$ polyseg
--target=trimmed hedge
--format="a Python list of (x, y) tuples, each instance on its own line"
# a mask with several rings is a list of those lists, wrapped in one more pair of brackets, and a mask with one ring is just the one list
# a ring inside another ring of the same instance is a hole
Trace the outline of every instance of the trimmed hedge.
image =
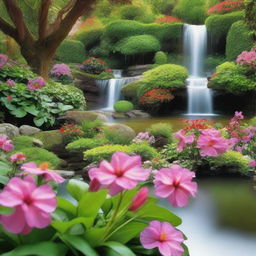
[(79, 42), (81, 41), (73, 40), (64, 40), (57, 50), (56, 52), (56, 56), (57, 56), (59, 61), (61, 62), (68, 63), (81, 63), (85, 58), (85, 52), (83, 43)]
[(122, 54), (126, 55), (145, 54), (143, 53), (155, 52), (159, 50), (160, 50), (161, 46), (159, 40), (153, 36), (149, 35), (139, 35), (137, 36), (133, 36), (125, 38), (119, 41), (116, 45), (114, 49)]
[(86, 50), (90, 49), (90, 48), (94, 47), (100, 43), (100, 40), (103, 33), (103, 29), (93, 29), (91, 30), (82, 32), (78, 34), (77, 33), (76, 39), (80, 41), (84, 44)]
[(156, 52), (154, 58), (154, 63), (158, 65), (167, 64), (168, 62), (168, 57), (164, 52), (160, 51), (158, 52)]
[(240, 12), (234, 12), (222, 15), (212, 15), (207, 18), (205, 22), (207, 29), (215, 39), (218, 38), (226, 37), (230, 28), (232, 25), (234, 23), (240, 20), (243, 20), (244, 18), (244, 12), (242, 11), (238, 11)]
[(141, 18), (144, 14), (144, 9), (142, 7), (136, 6), (130, 5), (132, 6), (126, 6), (122, 7), (120, 11), (120, 15), (122, 19), (131, 20), (137, 20)]
[(134, 81), (125, 85), (126, 86), (123, 86), (121, 91), (123, 96), (127, 98), (129, 98), (133, 100), (137, 97), (137, 92), (140, 88), (144, 86), (144, 83), (140, 80), (136, 80), (138, 81)]
[(238, 55), (242, 53), (242, 51), (246, 51), (250, 50), (253, 46), (254, 41), (253, 40), (249, 33), (251, 33), (250, 32), (246, 24), (242, 21), (238, 21), (238, 22), (233, 23), (228, 33), (227, 39), (226, 50), (226, 56), (228, 60), (235, 60)]
[(118, 112), (125, 113), (130, 111), (134, 109), (134, 106), (132, 102), (124, 100), (120, 100), (122, 101), (119, 101), (114, 104), (114, 108), (116, 112)]

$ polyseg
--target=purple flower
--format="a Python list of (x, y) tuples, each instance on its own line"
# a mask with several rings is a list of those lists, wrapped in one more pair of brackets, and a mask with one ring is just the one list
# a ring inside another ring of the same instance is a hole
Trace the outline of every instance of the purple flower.
[(6, 82), (7, 85), (11, 87), (16, 85), (15, 81), (11, 80), (13, 79), (8, 79)]
[(0, 68), (1, 68), (6, 64), (8, 60), (8, 56), (4, 55), (5, 54), (0, 54)]
[(43, 78), (42, 77), (38, 77), (36, 78), (28, 81), (28, 85), (27, 86), (28, 90), (32, 91), (40, 89), (45, 85), (45, 82)]
[(64, 76), (64, 75), (70, 77), (72, 77), (71, 71), (69, 67), (65, 64), (55, 64), (52, 69), (51, 68), (50, 74), (57, 77)]

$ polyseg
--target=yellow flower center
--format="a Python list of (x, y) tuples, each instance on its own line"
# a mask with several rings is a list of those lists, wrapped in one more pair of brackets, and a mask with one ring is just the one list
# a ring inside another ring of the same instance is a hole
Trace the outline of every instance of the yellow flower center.
[(43, 162), (43, 163), (39, 165), (39, 169), (44, 170), (42, 171), (48, 170), (49, 166), (49, 163), (47, 162)]
[(163, 232), (160, 234), (159, 241), (162, 242), (166, 241), (168, 236), (167, 235), (165, 232)]

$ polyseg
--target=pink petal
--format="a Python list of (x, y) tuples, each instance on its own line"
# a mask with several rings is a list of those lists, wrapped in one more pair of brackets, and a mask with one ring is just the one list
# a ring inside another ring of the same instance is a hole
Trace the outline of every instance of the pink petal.
[(127, 178), (125, 177), (118, 177), (115, 181), (115, 183), (119, 186), (124, 188), (125, 189), (130, 189), (134, 188), (137, 184), (138, 182)]
[(50, 214), (43, 211), (39, 209), (32, 205), (30, 205), (25, 213), (25, 217), (27, 222), (30, 227), (43, 228), (48, 226), (51, 222), (51, 218)]
[(155, 185), (155, 195), (162, 198), (166, 198), (171, 195), (174, 191), (175, 190), (173, 186), (169, 185), (161, 184), (157, 185)]
[(183, 207), (187, 205), (189, 201), (189, 197), (184, 191), (184, 190), (177, 188), (179, 189), (176, 189), (174, 193), (170, 195), (170, 197), (168, 199), (173, 206), (176, 207)]

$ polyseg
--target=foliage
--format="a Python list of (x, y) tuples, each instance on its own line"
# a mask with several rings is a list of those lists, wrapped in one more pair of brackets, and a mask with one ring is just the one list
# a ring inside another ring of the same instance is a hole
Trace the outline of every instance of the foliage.
[(245, 21), (249, 27), (249, 28), (254, 39), (255, 41), (256, 39), (256, 23), (254, 18), (256, 15), (256, 4), (254, 0), (246, 0), (244, 1), (245, 7)]
[(172, 142), (172, 126), (170, 124), (166, 123), (157, 123), (152, 125), (151, 125), (149, 129), (148, 130), (149, 134), (155, 137), (156, 143), (157, 144), (159, 143), (157, 142), (164, 140), (164, 144), (167, 144)]
[(233, 23), (238, 22), (236, 21), (243, 20), (244, 18), (244, 12), (240, 11), (241, 12), (235, 12), (222, 15), (212, 15), (207, 18), (205, 22), (207, 29), (215, 39), (220, 38), (226, 38), (227, 35), (229, 30)]
[(208, 57), (207, 57), (205, 61), (206, 68), (208, 71), (212, 71), (216, 69), (215, 68), (225, 62), (225, 56), (217, 55), (213, 55)]
[(150, 0), (150, 3), (154, 12), (157, 13), (163, 14), (167, 15), (171, 13), (176, 3), (176, 0)]
[(153, 36), (149, 35), (136, 35), (138, 36), (133, 36), (125, 38), (121, 40), (115, 45), (114, 50), (115, 51), (125, 55), (144, 54), (150, 52), (155, 52), (159, 50), (160, 50), (161, 46), (159, 40)]
[(112, 73), (111, 72), (112, 70), (107, 67), (107, 63), (104, 61), (100, 59), (93, 57), (90, 58), (85, 60), (80, 67), (81, 69), (87, 73), (91, 74), (95, 74), (98, 75), (104, 72)]
[(104, 80), (114, 78), (113, 74), (108, 72), (103, 72), (99, 74), (92, 74), (84, 72), (80, 70), (74, 69), (72, 69), (72, 73), (75, 75), (80, 76), (87, 78), (89, 78), (97, 80)]
[(142, 17), (144, 13), (144, 9), (138, 6), (130, 5), (131, 6), (127, 5), (129, 6), (125, 6), (120, 9), (120, 15), (122, 19), (129, 20), (138, 20)]
[(207, 16), (205, 10), (206, 9), (205, 2), (204, 0), (180, 0), (176, 6), (173, 11), (173, 14), (185, 22), (192, 24), (204, 24), (204, 22)]
[(123, 86), (121, 90), (122, 95), (127, 98), (134, 100), (137, 98), (137, 94), (138, 90), (145, 84), (141, 81), (139, 80), (135, 80), (137, 81), (134, 81)]
[(133, 139), (133, 136), (132, 136), (128, 133), (118, 131), (118, 129), (115, 129), (115, 126), (110, 127), (106, 126), (104, 129), (104, 135), (107, 140), (112, 144), (114, 144), (127, 145), (131, 143)]
[(68, 124), (64, 124), (59, 130), (59, 131), (63, 136), (65, 143), (68, 143), (78, 139), (82, 137), (84, 134), (80, 127), (78, 125)]
[(16, 151), (18, 151), (24, 148), (30, 148), (34, 146), (34, 142), (33, 144), (34, 139), (33, 137), (27, 136), (18, 136), (13, 138), (13, 143)]
[(154, 148), (147, 143), (146, 142), (143, 142), (139, 143), (134, 143), (130, 145), (130, 147), (133, 153), (137, 154), (141, 156), (143, 160), (152, 160), (154, 158), (159, 156), (158, 153), (155, 148)]
[[(238, 22), (233, 23), (229, 31), (227, 36), (226, 53), (227, 60), (232, 60), (236, 59), (237, 56), (243, 52), (241, 51), (246, 51), (251, 49), (254, 43), (252, 38), (249, 33), (251, 33), (250, 32), (246, 24), (242, 21), (238, 21)], [(238, 37), (239, 39), (239, 44), (238, 41)]]
[(167, 64), (168, 62), (168, 56), (166, 55), (167, 54), (161, 51), (159, 51), (155, 53), (154, 59), (154, 63), (158, 65), (160, 65)]
[(50, 72), (51, 77), (57, 82), (59, 82), (63, 84), (71, 84), (73, 81), (73, 76), (72, 78), (71, 70), (69, 66), (65, 64), (55, 64), (52, 68)]
[(70, 143), (66, 146), (67, 151), (82, 152), (86, 150), (101, 146), (109, 143), (109, 142), (106, 138), (102, 137), (98, 137), (94, 138), (81, 138)]
[(185, 81), (188, 75), (188, 71), (185, 67), (173, 64), (165, 64), (157, 67), (151, 70), (144, 72), (141, 80), (144, 84), (144, 86), (139, 89), (138, 94), (140, 96), (144, 94), (146, 92), (152, 89), (159, 88), (166, 89), (177, 88), (185, 86)]
[(57, 57), (60, 62), (69, 63), (81, 63), (85, 58), (85, 52), (83, 43), (79, 42), (81, 41), (73, 40), (69, 40), (67, 39), (63, 41), (59, 47), (56, 52)]
[(179, 22), (177, 23), (181, 22), (181, 20), (175, 17), (166, 15), (166, 16), (158, 18), (154, 21), (157, 23), (175, 23)]
[(100, 40), (103, 33), (103, 29), (102, 28), (98, 28), (96, 29), (92, 29), (88, 31), (84, 31), (76, 35), (76, 39), (80, 41), (84, 44), (85, 49), (88, 50), (94, 47), (100, 43)]
[(120, 100), (122, 101), (119, 101), (114, 104), (114, 108), (116, 112), (120, 112), (123, 113), (128, 112), (134, 109), (134, 106), (132, 102), (124, 100)]
[(233, 63), (226, 62), (217, 67), (216, 71), (217, 73), (212, 76), (208, 85), (212, 88), (217, 90), (226, 91), (233, 94), (241, 94), (245, 92), (255, 90), (256, 86), (256, 80), (254, 72), (246, 67), (240, 66)]
[(98, 120), (93, 120), (95, 121), (86, 121), (82, 122), (81, 127), (82, 132), (83, 130), (84, 136), (84, 137), (88, 138), (92, 138), (94, 137), (102, 131), (102, 125), (103, 127), (102, 121)]
[(227, 1), (223, 1), (211, 7), (207, 12), (209, 14), (222, 14), (231, 12), (241, 10), (243, 7), (243, 0), (225, 0)]

